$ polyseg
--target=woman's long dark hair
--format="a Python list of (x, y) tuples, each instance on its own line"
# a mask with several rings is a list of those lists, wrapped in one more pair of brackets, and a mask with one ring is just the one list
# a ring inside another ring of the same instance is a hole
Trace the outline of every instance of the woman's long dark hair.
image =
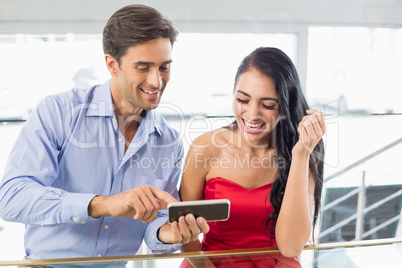
[[(244, 58), (239, 67), (235, 77), (235, 85), (240, 75), (251, 69), (255, 69), (260, 73), (274, 80), (277, 95), (279, 102), (280, 118), (279, 122), (273, 131), (276, 131), (271, 136), (275, 136), (275, 143), (277, 150), (278, 164), (278, 170), (272, 187), (270, 196), (267, 195), (275, 211), (266, 219), (265, 226), (274, 239), (275, 235), (275, 227), (281, 207), (292, 159), (292, 149), (299, 139), (297, 128), (309, 107), (304, 97), (300, 84), (296, 69), (290, 58), (282, 51), (276, 48), (264, 47), (255, 49), (251, 54)], [(314, 149), (309, 160), (309, 169), (315, 181), (314, 198), (314, 206), (313, 229), (314, 229), (318, 216), (320, 208), (323, 183), (324, 148), (322, 139)]]

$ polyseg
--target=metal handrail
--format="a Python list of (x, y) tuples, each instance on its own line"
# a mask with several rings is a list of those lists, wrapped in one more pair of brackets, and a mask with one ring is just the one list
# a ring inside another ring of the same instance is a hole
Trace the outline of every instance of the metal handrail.
[[(346, 194), (336, 199), (325, 205), (321, 208), (321, 212), (323, 212), (337, 205), (343, 201), (357, 194), (359, 194), (360, 189), (359, 188), (355, 188)], [(377, 181), (379, 181), (392, 175), (396, 172), (400, 172), (401, 169), (402, 171), (402, 168), (397, 168), (399, 169), (394, 170), (391, 172), (387, 174), (386, 174)], [(372, 186), (370, 185), (366, 186), (368, 187)]]
[(389, 225), (392, 224), (400, 219), (400, 215), (397, 215), (392, 218), (377, 226), (362, 234), (362, 238), (364, 238), (374, 233), (383, 228), (384, 228)]
[(346, 172), (363, 163), (372, 158), (389, 149), (397, 145), (402, 142), (402, 137), (400, 137), (400, 138), (391, 143), (372, 153), (366, 156), (339, 171), (334, 173), (324, 179), (324, 183), (325, 183), (341, 175)]
[[(360, 217), (369, 211), (381, 205), (387, 201), (395, 197), (402, 195), (402, 189), (392, 195), (373, 204), (369, 207), (364, 209), (359, 217), (359, 211), (347, 218), (323, 231), (319, 234), (319, 238), (323, 237), (327, 235), (333, 231), (347, 224), (351, 221), (356, 219)], [(402, 142), (402, 137), (393, 142), (370, 154), (364, 157), (348, 166), (324, 179), (324, 182), (327, 182), (360, 165), (386, 151)], [(360, 194), (361, 189), (357, 188), (356, 189), (324, 206), (323, 210), (326, 210), (334, 206), (356, 194)], [(360, 235), (363, 238), (388, 225), (398, 220), (401, 217), (398, 215), (376, 227)], [(357, 235), (355, 239), (358, 239)]]
[[(333, 231), (345, 225), (351, 221), (356, 219), (359, 213), (355, 213), (342, 221), (330, 227), (324, 231), (320, 233), (319, 238), (323, 237), (327, 235)], [(399, 190), (399, 191), (375, 203), (368, 207), (363, 210), (363, 214), (364, 214), (380, 206), (385, 203), (394, 198), (402, 195), (402, 190)]]
[[(23, 260), (0, 261), (0, 266), (32, 266), (45, 265), (68, 264), (101, 263), (125, 262), (130, 261), (153, 260), (159, 260), (181, 258), (196, 258), (215, 257), (219, 256), (223, 257), (228, 256), (239, 256), (244, 255), (278, 253), (279, 249), (275, 246), (270, 248), (238, 249), (232, 250), (200, 251), (175, 253), (155, 254), (144, 254), (120, 256), (90, 257), (69, 258), (51, 259)], [(392, 238), (390, 239), (381, 239), (361, 241), (357, 241), (333, 243), (314, 244), (305, 246), (303, 250), (324, 250), (342, 248), (350, 248), (359, 247), (378, 246), (396, 244), (402, 244), (402, 238)]]

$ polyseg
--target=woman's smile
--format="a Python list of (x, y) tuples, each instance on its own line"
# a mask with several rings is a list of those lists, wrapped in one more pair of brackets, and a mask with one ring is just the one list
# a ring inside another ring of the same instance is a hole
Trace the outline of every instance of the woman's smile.
[(252, 122), (250, 122), (244, 119), (242, 119), (244, 128), (247, 133), (252, 134), (257, 134), (264, 130), (264, 128), (266, 124), (265, 122), (258, 123)]

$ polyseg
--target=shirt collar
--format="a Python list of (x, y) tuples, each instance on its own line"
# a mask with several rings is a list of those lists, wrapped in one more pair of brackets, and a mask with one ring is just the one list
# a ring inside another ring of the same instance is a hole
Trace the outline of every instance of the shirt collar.
[(110, 79), (103, 84), (98, 86), (96, 86), (91, 90), (93, 91), (92, 95), (92, 99), (89, 100), (89, 107), (86, 113), (87, 116), (114, 116), (114, 109), (111, 96), (110, 89)]
[[(95, 116), (114, 117), (115, 115), (114, 111), (114, 107), (111, 96), (110, 87), (110, 80), (101, 85), (93, 89), (93, 96), (91, 101), (90, 99), (89, 108), (86, 114), (88, 116)], [(145, 128), (150, 130), (150, 134), (155, 129), (160, 136), (162, 133), (161, 122), (160, 117), (155, 110), (148, 110), (145, 114), (144, 119), (141, 124), (144, 124)]]
[(149, 127), (150, 130), (154, 130), (160, 135), (162, 134), (159, 117), (155, 110), (147, 110), (143, 122), (140, 124), (144, 124), (145, 122), (145, 127)]

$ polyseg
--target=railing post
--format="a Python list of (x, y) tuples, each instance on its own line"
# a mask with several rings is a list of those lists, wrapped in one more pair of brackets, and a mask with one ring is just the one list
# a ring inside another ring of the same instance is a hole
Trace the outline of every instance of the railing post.
[(364, 232), (364, 210), (366, 206), (366, 197), (365, 176), (365, 170), (363, 170), (362, 175), (362, 179), (361, 184), (359, 188), (358, 198), (357, 209), (356, 228), (355, 231), (355, 240), (357, 241), (362, 240), (362, 235)]

